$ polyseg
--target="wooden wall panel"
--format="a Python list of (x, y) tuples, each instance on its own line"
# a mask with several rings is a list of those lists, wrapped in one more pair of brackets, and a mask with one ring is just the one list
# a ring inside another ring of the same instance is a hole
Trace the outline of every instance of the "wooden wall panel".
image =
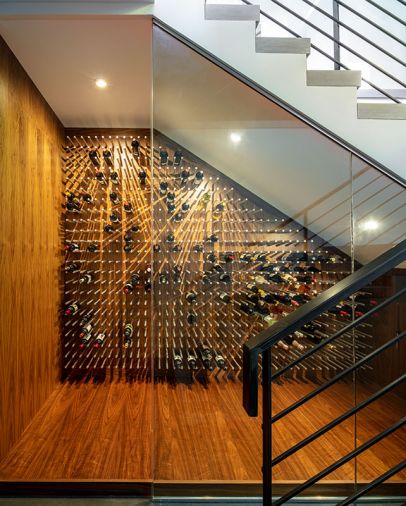
[(61, 230), (60, 226), (62, 187), (61, 149), (63, 141), (63, 127), (4, 41), (0, 37), (0, 228), (1, 232), (0, 291), (1, 318), (0, 323), (0, 457), (4, 456), (48, 397), (57, 384), (59, 369), (59, 324), (61, 244)]

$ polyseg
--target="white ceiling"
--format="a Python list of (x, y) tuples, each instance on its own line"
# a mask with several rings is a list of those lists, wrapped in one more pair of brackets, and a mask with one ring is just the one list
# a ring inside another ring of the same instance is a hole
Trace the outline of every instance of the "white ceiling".
[[(8, 44), (51, 107), (65, 127), (98, 127), (111, 128), (150, 127), (151, 93), (151, 17), (134, 16), (130, 19), (119, 18), (99, 19), (14, 19), (0, 20), (0, 33)], [(100, 77), (105, 78), (109, 84), (108, 88), (100, 90), (95, 87), (94, 80)]]

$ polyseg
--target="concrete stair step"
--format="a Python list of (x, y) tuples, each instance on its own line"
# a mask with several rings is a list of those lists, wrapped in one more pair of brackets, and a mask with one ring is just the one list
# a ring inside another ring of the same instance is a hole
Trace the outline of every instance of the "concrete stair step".
[(343, 87), (352, 86), (359, 87), (361, 84), (361, 71), (343, 70), (307, 70), (307, 86), (332, 86)]
[(406, 119), (406, 103), (358, 103), (357, 109), (358, 117), (359, 119), (402, 120)]
[(275, 53), (298, 54), (303, 54), (310, 55), (310, 38), (282, 37), (256, 37), (255, 44), (256, 53)]
[(205, 3), (205, 20), (218, 20), (241, 21), (252, 21), (259, 22), (260, 16), (260, 5), (242, 5), (220, 4), (211, 4)]

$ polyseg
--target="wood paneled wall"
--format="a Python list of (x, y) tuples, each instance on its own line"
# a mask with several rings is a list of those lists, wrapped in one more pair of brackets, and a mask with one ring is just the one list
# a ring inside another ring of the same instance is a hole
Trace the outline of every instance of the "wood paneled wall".
[(60, 267), (62, 262), (61, 245), (62, 159), (63, 127), (4, 41), (0, 37), (0, 229), (1, 233), (0, 278), (0, 458), (4, 456), (18, 438), (56, 386), (60, 369), (58, 348), (60, 338), (59, 309), (61, 292)]

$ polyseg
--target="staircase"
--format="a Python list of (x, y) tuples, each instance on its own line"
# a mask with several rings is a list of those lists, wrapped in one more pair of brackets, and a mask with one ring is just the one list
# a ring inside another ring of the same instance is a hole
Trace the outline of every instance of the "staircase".
[[(403, 139), (406, 135), (406, 123), (398, 120), (406, 119), (406, 105), (394, 96), (388, 103), (366, 103), (357, 101), (357, 90), (362, 80), (373, 85), (358, 69), (348, 70), (342, 62), (340, 70), (308, 70), (306, 60), (311, 51), (316, 51), (315, 44), (308, 38), (296, 37), (271, 37), (261, 35), (264, 20), (278, 21), (274, 16), (245, 0), (240, 4), (214, 4), (202, 1), (190, 2), (175, 0), (164, 2), (157, 0), (154, 7), (154, 17), (187, 39), (205, 53), (206, 57), (215, 59), (248, 84), (267, 96), (278, 99), (313, 125), (329, 133), (402, 177), (405, 175)], [(394, 76), (395, 81), (404, 87), (403, 79)], [(375, 86), (384, 95), (388, 95), (379, 86)], [(284, 1), (283, 8), (291, 10)], [(374, 142), (379, 137), (380, 143)]]

